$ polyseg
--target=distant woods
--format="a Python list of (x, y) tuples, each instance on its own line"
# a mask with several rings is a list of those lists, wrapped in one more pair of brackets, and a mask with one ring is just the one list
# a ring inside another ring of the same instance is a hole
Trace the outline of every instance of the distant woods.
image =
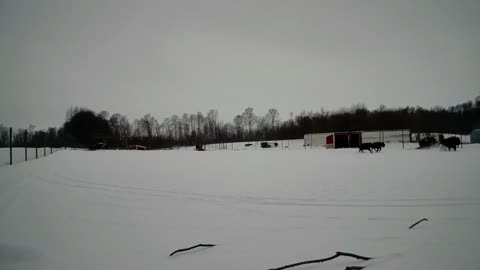
[[(218, 110), (212, 109), (205, 113), (199, 112), (190, 114), (174, 115), (160, 120), (149, 114), (130, 122), (125, 115), (117, 113), (110, 115), (107, 111), (95, 112), (87, 108), (76, 107), (68, 109), (63, 127), (37, 131), (32, 125), (28, 129), (27, 144), (31, 146), (43, 143), (56, 147), (66, 145), (73, 147), (86, 147), (97, 142), (106, 142), (109, 148), (125, 148), (127, 144), (140, 144), (152, 149), (215, 143), (226, 143), (242, 141), (296, 139), (303, 138), (304, 134), (336, 131), (408, 129), (416, 133), (447, 133), (468, 134), (472, 129), (480, 128), (480, 96), (473, 100), (446, 108), (438, 107), (427, 109), (420, 107), (388, 108), (382, 105), (373, 110), (367, 109), (365, 105), (357, 104), (336, 111), (302, 112), (296, 115), (290, 113), (288, 119), (281, 119), (278, 110), (274, 108), (269, 109), (265, 115), (257, 115), (253, 108), (249, 107), (228, 122), (221, 121)], [(0, 124), (0, 146), (8, 146), (8, 128)], [(14, 139), (14, 146), (24, 146), (24, 129), (16, 129)]]
[[(60, 147), (64, 146), (63, 141), (59, 141), (59, 136), (62, 137), (63, 131), (52, 127), (45, 130), (36, 130), (35, 126), (31, 125), (26, 129), (19, 128), (13, 130), (13, 147), (23, 147), (26, 145), (29, 147), (36, 147), (34, 146), (42, 147), (46, 146), (51, 147)], [(5, 147), (9, 146), (9, 127), (0, 124), (0, 147)], [(25, 131), (27, 131), (27, 135), (25, 139)]]

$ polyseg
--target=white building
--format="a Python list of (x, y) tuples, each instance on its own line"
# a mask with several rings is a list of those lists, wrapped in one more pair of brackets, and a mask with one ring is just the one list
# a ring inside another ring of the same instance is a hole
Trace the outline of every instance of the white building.
[[(355, 147), (359, 144), (363, 143), (382, 142), (386, 143), (397, 142), (410, 142), (410, 130), (391, 130), (389, 131), (371, 131), (349, 132), (336, 132), (322, 133), (304, 134), (304, 142), (305, 146), (309, 147), (322, 146), (328, 148)], [(359, 140), (356, 134), (360, 134)]]

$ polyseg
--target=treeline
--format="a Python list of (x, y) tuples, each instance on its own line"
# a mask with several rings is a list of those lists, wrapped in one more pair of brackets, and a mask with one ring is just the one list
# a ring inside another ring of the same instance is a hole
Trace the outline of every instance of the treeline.
[(343, 109), (333, 112), (302, 113), (295, 118), (301, 133), (315, 133), (336, 131), (367, 130), (383, 130), (408, 129), (415, 133), (444, 133), (469, 134), (473, 129), (480, 128), (480, 96), (473, 101), (470, 101), (446, 108), (438, 106), (428, 109), (423, 108), (419, 106), (415, 107), (408, 106), (404, 108), (389, 109), (382, 105), (377, 109), (369, 111), (365, 106), (360, 104), (354, 105), (348, 109)]
[[(12, 147), (23, 147), (27, 144), (27, 147), (53, 147), (55, 148), (62, 147), (65, 145), (62, 139), (63, 135), (62, 130), (57, 130), (57, 128), (51, 127), (45, 130), (35, 130), (35, 126), (31, 125), (26, 129), (22, 129), (20, 128), (12, 130)], [(8, 147), (10, 144), (10, 133), (9, 128), (1, 124), (0, 125), (0, 147)]]
[[(421, 107), (389, 108), (382, 105), (378, 109), (368, 110), (365, 105), (359, 104), (335, 111), (303, 112), (297, 115), (290, 114), (288, 119), (281, 120), (277, 109), (272, 108), (263, 116), (256, 115), (253, 108), (247, 108), (230, 122), (221, 122), (218, 110), (212, 109), (204, 114), (200, 113), (176, 115), (159, 120), (149, 114), (130, 122), (126, 116), (118, 113), (111, 115), (105, 110), (97, 113), (87, 108), (75, 107), (67, 110), (65, 122), (61, 128), (52, 128), (36, 132), (33, 126), (29, 127), (27, 134), (27, 144), (32, 147), (44, 143), (48, 146), (57, 147), (65, 145), (72, 147), (87, 147), (97, 142), (104, 142), (111, 148), (124, 148), (132, 144), (138, 144), (146, 146), (150, 149), (169, 148), (179, 146), (189, 146), (198, 144), (225, 143), (242, 141), (296, 139), (303, 138), (304, 134), (336, 131), (409, 129), (415, 133), (446, 133), (469, 134), (472, 129), (480, 128), (480, 96), (473, 101), (468, 101), (448, 108), (438, 107), (427, 109)], [(14, 146), (25, 146), (24, 128), (15, 131)], [(0, 124), (0, 146), (8, 146), (8, 130)]]

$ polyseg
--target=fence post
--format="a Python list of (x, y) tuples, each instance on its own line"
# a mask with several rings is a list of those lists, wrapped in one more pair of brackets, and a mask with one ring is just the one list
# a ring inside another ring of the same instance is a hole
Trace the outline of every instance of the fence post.
[(38, 131), (36, 131), (35, 134), (35, 151), (36, 159), (38, 159)]
[(25, 130), (24, 135), (25, 151), (25, 161), (28, 161), (27, 146), (27, 139), (28, 137), (27, 130)]
[(10, 146), (9, 144), (10, 148), (10, 165), (14, 164), (13, 163), (12, 156), (12, 128), (11, 126), (9, 132)]

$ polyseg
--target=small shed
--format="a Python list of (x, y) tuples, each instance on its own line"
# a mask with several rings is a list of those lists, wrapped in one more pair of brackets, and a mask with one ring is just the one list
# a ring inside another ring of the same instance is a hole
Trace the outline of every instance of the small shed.
[(348, 148), (359, 147), (359, 146), (362, 142), (362, 133), (357, 131), (358, 132), (336, 132), (332, 133), (326, 137), (326, 145), (324, 145), (328, 148), (335, 148), (333, 149), (342, 148)]
[(480, 129), (477, 129), (473, 130), (470, 134), (470, 142), (473, 143), (480, 143)]
[(327, 133), (305, 134), (304, 137), (304, 143), (306, 147), (321, 146), (328, 148), (339, 148), (358, 147), (362, 142), (362, 132), (358, 131), (354, 131), (350, 132), (339, 132)]

